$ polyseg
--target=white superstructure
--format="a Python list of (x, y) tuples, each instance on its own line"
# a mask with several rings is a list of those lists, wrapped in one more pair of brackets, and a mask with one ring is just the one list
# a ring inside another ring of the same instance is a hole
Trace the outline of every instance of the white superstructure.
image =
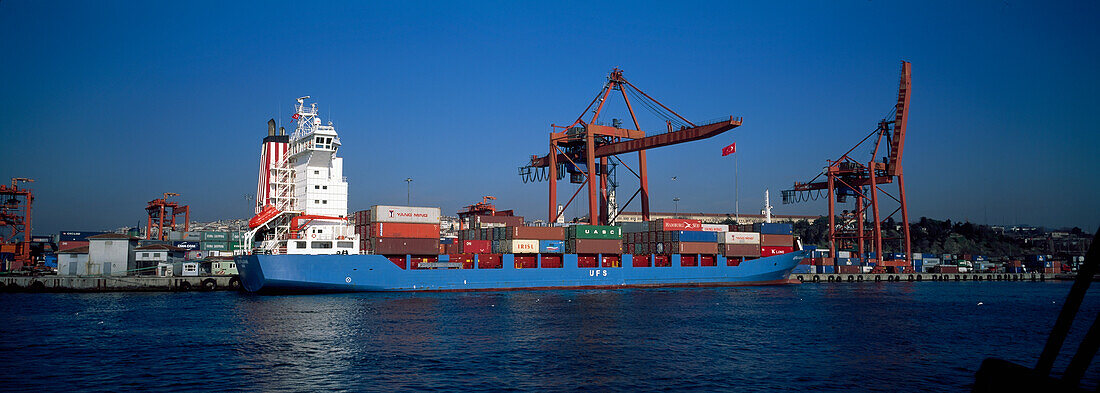
[[(250, 222), (250, 226), (255, 225), (251, 233), (259, 243), (259, 251), (272, 254), (359, 254), (358, 237), (347, 220), (347, 181), (343, 174), (343, 161), (336, 154), (341, 144), (339, 136), (331, 123), (322, 123), (315, 103), (305, 104), (309, 96), (297, 98), (296, 110), (292, 118), (298, 126), (287, 142), (285, 154), (266, 146), (264, 152), (275, 150), (275, 154), (264, 154), (264, 156), (282, 158), (273, 166), (262, 166), (259, 189), (268, 191), (264, 206), (258, 206), (257, 215)], [(268, 186), (262, 183), (268, 179)], [(266, 167), (269, 173), (263, 173)]]

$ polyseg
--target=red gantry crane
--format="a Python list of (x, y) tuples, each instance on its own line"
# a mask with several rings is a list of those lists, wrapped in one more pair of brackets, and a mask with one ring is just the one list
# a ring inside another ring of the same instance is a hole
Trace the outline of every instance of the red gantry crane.
[[(911, 80), (910, 63), (903, 61), (896, 104), (890, 114), (880, 121), (874, 131), (838, 158), (830, 161), (824, 171), (808, 182), (795, 184), (793, 189), (782, 191), (783, 204), (795, 203), (819, 199), (821, 190), (827, 190), (830, 251), (847, 250), (857, 251), (860, 258), (864, 258), (866, 242), (871, 242), (876, 258), (868, 258), (870, 262), (880, 262), (879, 266), (910, 266), (911, 250), (902, 161), (910, 98)], [(900, 242), (899, 249), (904, 249), (905, 259), (896, 261), (883, 261), (883, 240)], [(884, 238), (882, 224), (900, 211), (902, 238)], [(843, 217), (841, 223), (836, 222), (836, 203), (845, 203), (849, 197), (854, 197), (854, 208)], [(866, 143), (871, 150), (870, 161), (862, 162), (855, 158), (853, 152)], [(892, 199), (899, 206), (889, 214), (884, 216), (879, 208)], [(886, 191), (881, 185), (893, 183), (896, 178), (898, 188), (896, 196)], [(869, 233), (864, 228), (866, 214), (869, 209), (873, 219)]]
[[(18, 187), (18, 183), (22, 182), (27, 183), (35, 181), (28, 178), (12, 178), (10, 186), (0, 184), (0, 253), (12, 253), (11, 265), (7, 268), (13, 271), (22, 269), (24, 265), (28, 265), (32, 262), (30, 248), (32, 228), (31, 221), (32, 206), (34, 199), (32, 190)], [(2, 261), (0, 261), (0, 268), (2, 268)]]
[(169, 196), (179, 196), (179, 193), (165, 192), (162, 198), (156, 199), (148, 202), (146, 209), (148, 218), (146, 239), (157, 240), (163, 241), (168, 240), (168, 230), (177, 230), (176, 215), (184, 214), (183, 231), (189, 231), (189, 206), (168, 201)]
[[(623, 208), (640, 195), (643, 220), (649, 220), (649, 196), (646, 155), (648, 149), (677, 144), (713, 137), (741, 125), (743, 120), (732, 116), (703, 124), (693, 123), (643, 92), (623, 77), (622, 70), (616, 68), (611, 71), (603, 88), (576, 120), (567, 126), (552, 125), (549, 143), (549, 155), (532, 157), (529, 164), (518, 169), (524, 182), (549, 180), (548, 219), (553, 224), (584, 188), (588, 189), (589, 221), (592, 225), (611, 223), (616, 217), (609, 217), (608, 192), (609, 157), (615, 160), (639, 179), (639, 189), (623, 204)], [(613, 91), (620, 92), (632, 121), (633, 129), (623, 128), (618, 119), (613, 119), (610, 124), (598, 124), (599, 117)], [(644, 107), (665, 120), (667, 131), (650, 135), (641, 129), (628, 94)], [(560, 211), (557, 205), (557, 181), (563, 179), (567, 171), (571, 176), (570, 182), (582, 184)], [(618, 155), (638, 152), (637, 171), (628, 166)], [(591, 118), (585, 122), (584, 117), (591, 112)]]

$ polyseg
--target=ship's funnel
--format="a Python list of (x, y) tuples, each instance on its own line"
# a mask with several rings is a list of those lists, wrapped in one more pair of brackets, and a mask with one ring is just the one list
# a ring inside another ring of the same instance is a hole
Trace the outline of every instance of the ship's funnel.
[(286, 135), (286, 132), (284, 127), (279, 127), (279, 135), (284, 136)]
[(267, 123), (268, 127), (268, 136), (275, 136), (276, 127), (276, 123), (274, 119), (270, 119)]

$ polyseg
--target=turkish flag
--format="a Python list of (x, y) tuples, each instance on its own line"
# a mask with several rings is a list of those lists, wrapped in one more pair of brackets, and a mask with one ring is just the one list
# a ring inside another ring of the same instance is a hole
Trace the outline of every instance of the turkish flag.
[(736, 143), (733, 143), (723, 148), (722, 152), (722, 156), (727, 156), (736, 152)]

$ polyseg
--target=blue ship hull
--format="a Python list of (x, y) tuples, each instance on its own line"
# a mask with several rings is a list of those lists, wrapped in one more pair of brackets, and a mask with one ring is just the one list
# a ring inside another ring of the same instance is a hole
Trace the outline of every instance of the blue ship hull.
[(623, 267), (580, 268), (576, 254), (563, 254), (562, 268), (515, 268), (513, 254), (503, 254), (503, 268), (447, 269), (403, 269), (382, 255), (253, 255), (237, 257), (236, 261), (243, 286), (247, 291), (262, 293), (390, 291), (465, 291), (531, 289), (703, 286), (772, 285), (787, 283), (790, 272), (806, 255), (806, 250), (742, 262), (737, 266), (727, 266), (725, 257), (717, 257), (717, 266), (680, 266), (680, 255), (672, 255), (671, 267), (632, 267), (630, 255), (622, 255)]

